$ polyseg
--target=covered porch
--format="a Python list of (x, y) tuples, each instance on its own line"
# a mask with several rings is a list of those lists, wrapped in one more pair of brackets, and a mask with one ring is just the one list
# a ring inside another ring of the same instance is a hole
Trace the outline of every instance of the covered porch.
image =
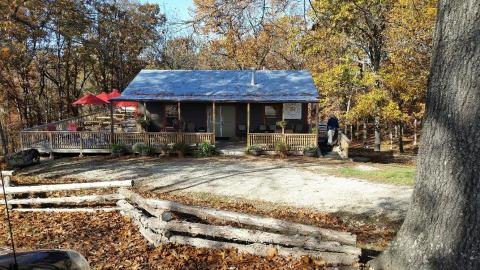
[(255, 145), (265, 150), (273, 150), (276, 143), (283, 142), (293, 151), (300, 151), (309, 146), (317, 146), (317, 136), (316, 131), (313, 127), (318, 126), (318, 108), (317, 103), (296, 103), (224, 102), (176, 102), (146, 101), (140, 103), (140, 108), (149, 124), (147, 132), (163, 132), (194, 133), (199, 134), (203, 133), (210, 134), (216, 140), (236, 142), (244, 142), (245, 147)]

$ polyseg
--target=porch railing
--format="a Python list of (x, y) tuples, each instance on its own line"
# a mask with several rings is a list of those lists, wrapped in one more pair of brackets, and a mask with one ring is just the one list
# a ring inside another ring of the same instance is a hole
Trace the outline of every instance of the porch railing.
[(70, 118), (57, 121), (46, 124), (44, 124), (24, 129), (24, 131), (47, 131), (49, 126), (55, 127), (56, 130), (67, 130), (69, 124), (75, 124), (78, 126), (86, 121), (94, 120), (96, 117), (104, 115), (109, 115), (109, 111), (105, 109), (100, 109), (100, 110), (93, 112), (92, 112), (88, 114)]
[(267, 151), (274, 150), (275, 145), (280, 142), (284, 142), (288, 146), (290, 150), (295, 151), (303, 151), (304, 148), (308, 146), (317, 146), (317, 134), (292, 134), (270, 133), (249, 133), (247, 139), (247, 145), (256, 145)]
[(76, 131), (21, 131), (21, 137), (22, 149), (35, 148), (42, 152), (53, 152), (57, 151), (68, 152), (82, 152), (86, 150), (109, 150), (112, 143), (124, 144), (130, 146), (138, 142), (142, 142), (149, 146), (157, 148), (163, 145), (169, 144), (173, 144), (181, 142), (188, 144), (197, 144), (208, 141), (214, 145), (215, 142), (214, 133), (180, 133), (160, 132), (138, 133), (114, 133), (112, 139), (112, 134), (108, 132)]

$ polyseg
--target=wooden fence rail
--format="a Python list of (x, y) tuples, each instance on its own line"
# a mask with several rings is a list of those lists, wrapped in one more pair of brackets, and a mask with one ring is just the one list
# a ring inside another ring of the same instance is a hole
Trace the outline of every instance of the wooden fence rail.
[(112, 134), (108, 132), (76, 131), (21, 131), (21, 141), (23, 149), (33, 148), (37, 149), (41, 152), (70, 152), (74, 153), (91, 152), (108, 152), (111, 147), (111, 143), (124, 144), (130, 147), (136, 143), (141, 142), (151, 147), (158, 148), (164, 145), (173, 144), (182, 142), (190, 145), (197, 144), (207, 141), (214, 144), (215, 140), (213, 133), (191, 133), (169, 132), (121, 133), (114, 133), (112, 139)]
[(295, 151), (302, 151), (305, 147), (310, 146), (317, 146), (317, 134), (291, 134), (269, 133), (249, 133), (247, 138), (248, 142), (248, 145), (256, 145), (260, 147), (264, 150), (269, 151), (274, 150), (275, 145), (280, 142), (284, 142), (288, 146), (290, 150)]

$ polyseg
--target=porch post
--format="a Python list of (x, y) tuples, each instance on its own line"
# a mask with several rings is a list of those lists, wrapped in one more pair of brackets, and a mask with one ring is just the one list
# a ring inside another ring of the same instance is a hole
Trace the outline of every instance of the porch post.
[(315, 128), (317, 129), (317, 135), (318, 133), (319, 117), (319, 103), (316, 103), (315, 106), (315, 126), (316, 124)]
[(282, 103), (282, 115), (281, 113), (282, 117), (282, 134), (285, 134), (285, 125), (283, 125), (284, 121), (285, 121), (284, 114), (284, 103)]
[(215, 101), (213, 101), (212, 104), (212, 129), (213, 135), (215, 138), (216, 130), (216, 112)]
[(110, 146), (112, 146), (114, 142), (114, 126), (113, 109), (113, 105), (114, 104), (110, 103), (110, 122), (111, 120), (110, 131), (111, 134), (110, 139)]
[(181, 105), (179, 100), (177, 103), (178, 122), (179, 126), (179, 130), (180, 132), (184, 131), (181, 129), (183, 128), (181, 114)]
[(307, 103), (307, 123), (309, 127), (310, 130), (312, 127), (312, 103)]
[(143, 102), (144, 112), (144, 120), (147, 120), (147, 113), (146, 102)]
[(250, 147), (250, 135), (249, 137), (250, 131), (250, 103), (247, 103), (247, 147)]

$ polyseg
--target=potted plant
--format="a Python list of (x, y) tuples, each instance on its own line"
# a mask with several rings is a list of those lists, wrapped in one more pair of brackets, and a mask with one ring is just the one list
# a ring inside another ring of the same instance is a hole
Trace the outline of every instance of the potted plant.
[(140, 118), (136, 120), (138, 121), (137, 122), (141, 127), (144, 131), (147, 131), (150, 124), (150, 121), (148, 119)]
[(173, 145), (172, 150), (177, 153), (178, 157), (183, 158), (186, 152), (188, 151), (189, 147), (188, 145), (182, 142), (178, 142)]
[(121, 143), (119, 144), (113, 144), (111, 147), (111, 152), (112, 156), (116, 156), (117, 157), (122, 155), (126, 153), (127, 151), (127, 146), (125, 144), (121, 144)]
[(317, 155), (318, 147), (313, 145), (309, 146), (308, 146), (304, 148), (303, 152), (304, 156), (311, 157), (316, 157)]
[(286, 127), (288, 123), (287, 121), (283, 120), (281, 121), (279, 121), (275, 124), (284, 130)]
[(287, 145), (283, 142), (279, 142), (275, 144), (275, 151), (279, 154), (281, 158), (286, 158), (288, 156), (288, 152), (289, 150)]
[(263, 152), (263, 150), (260, 146), (256, 145), (252, 145), (248, 147), (247, 152), (252, 155), (256, 156), (260, 156)]
[(208, 157), (213, 156), (217, 154), (216, 150), (215, 145), (213, 145), (208, 141), (206, 141), (198, 145), (198, 149), (194, 152), (194, 156), (197, 157)]

